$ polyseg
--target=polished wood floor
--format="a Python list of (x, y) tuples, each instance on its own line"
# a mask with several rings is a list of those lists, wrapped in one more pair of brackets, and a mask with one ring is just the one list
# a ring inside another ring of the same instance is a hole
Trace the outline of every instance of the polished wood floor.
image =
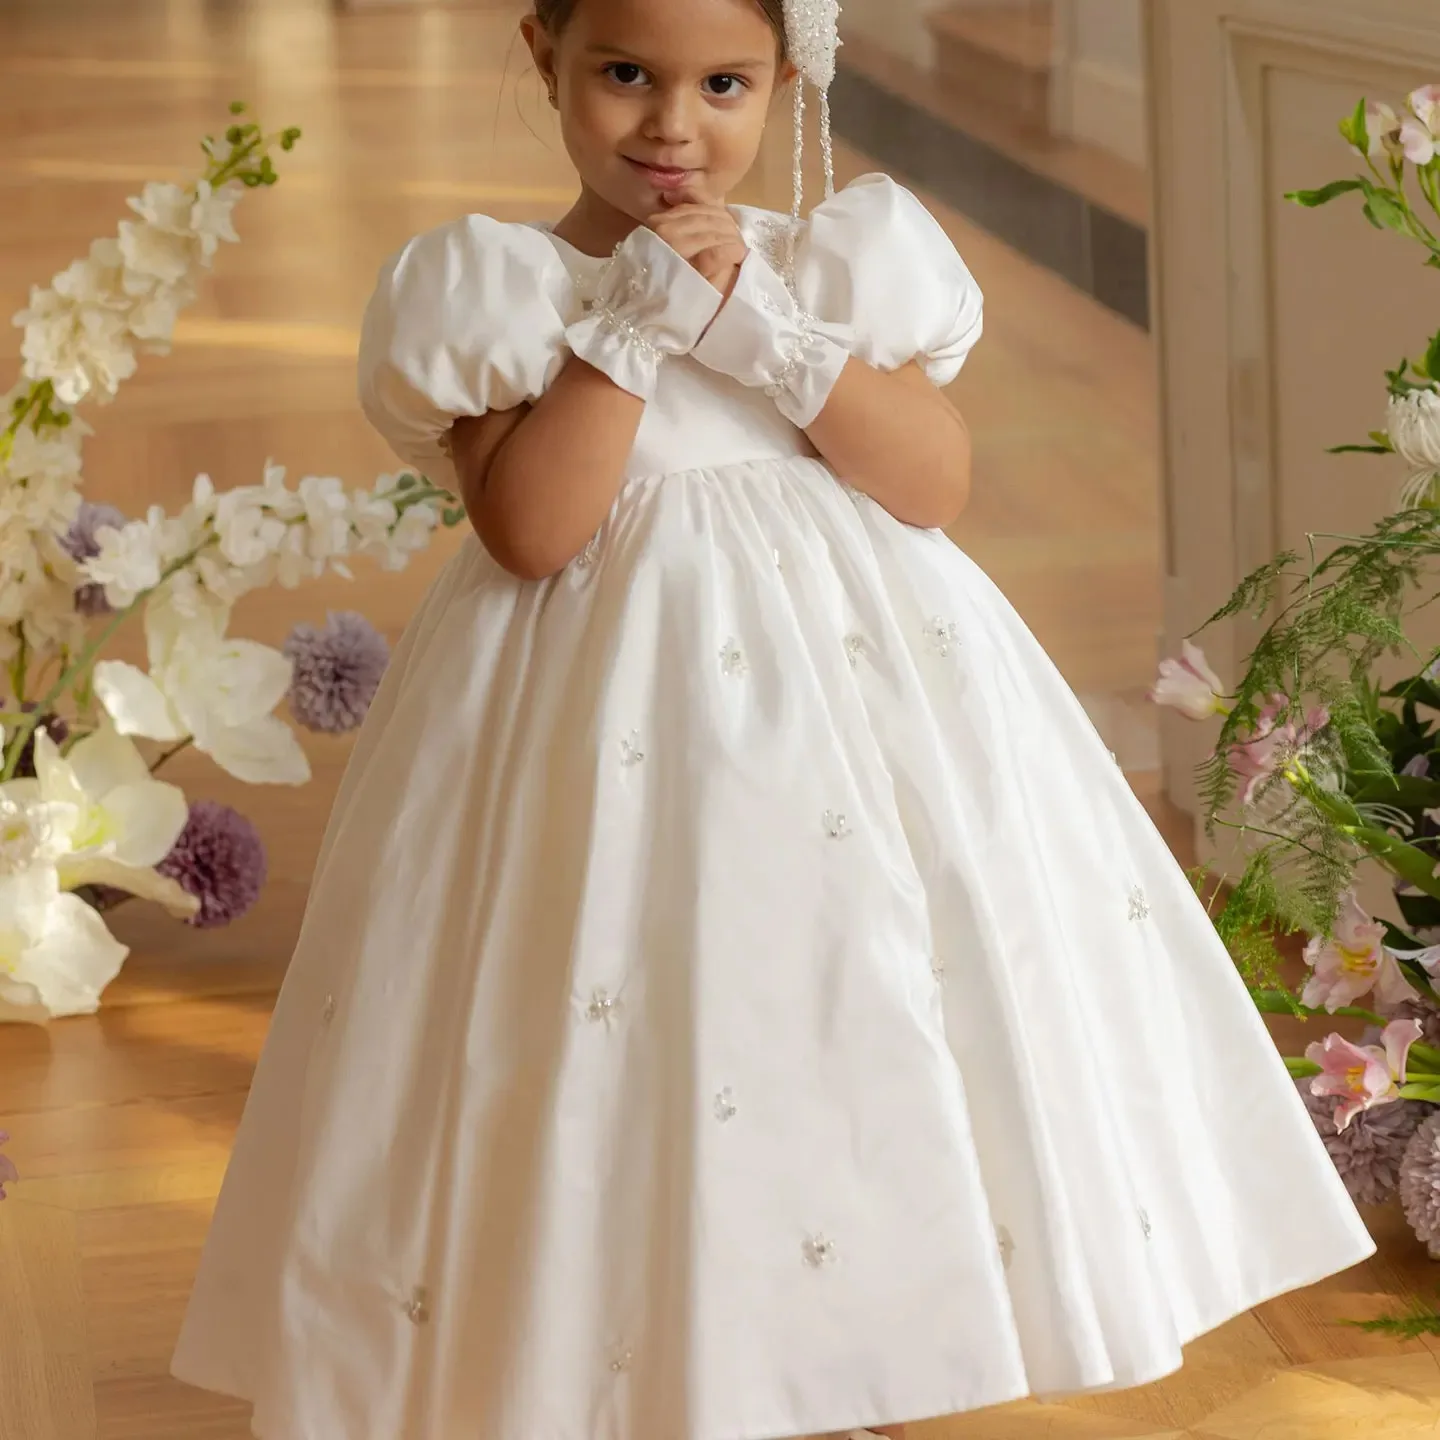
[[(257, 478), (264, 459), (360, 481), (394, 464), (355, 410), (352, 363), (358, 317), (380, 259), (411, 233), (471, 208), (514, 219), (558, 213), (571, 193), (560, 146), (513, 34), (514, 2), (339, 16), (322, 0), (5, 0), (0, 15), (0, 314), (113, 226), (142, 180), (189, 173), (197, 139), (238, 95), (256, 103), (269, 124), (300, 123), (307, 133), (276, 191), (248, 199), (238, 219), (245, 244), (228, 252), (166, 360), (151, 361), (97, 422), (87, 465), (89, 493), (131, 511), (180, 498), (201, 469), (224, 485)], [(316, 780), (304, 790), (246, 790), (188, 756), (174, 770), (191, 794), (232, 801), (256, 818), (271, 849), (272, 881), (258, 910), (231, 930), (197, 935), (137, 907), (116, 918), (134, 956), (101, 1016), (41, 1030), (0, 1029), (0, 1119), (26, 1177), (0, 1211), (0, 1440), (238, 1440), (249, 1433), (243, 1408), (184, 1388), (166, 1377), (168, 1356), (279, 979), (298, 926), (314, 852), (346, 751), (342, 743), (313, 743)], [(1154, 741), (1132, 699), (1151, 674), (1158, 617), (1157, 448), (1148, 339), (952, 215), (943, 216), (989, 296), (989, 335), (954, 391), (977, 436), (976, 502), (955, 536), (1003, 585), (1137, 772), (1147, 767)], [(921, 1431), (927, 1440), (1205, 1436), (1237, 1440), (1436, 1435), (1440, 1377), (1431, 1348), (1376, 1340), (1332, 1323), (1436, 1287), (1437, 1273), (1386, 1220), (1384, 1259), (1242, 1320), (1197, 1346), (1184, 1373), (1149, 1390), (947, 1421)], [(454, 540), (404, 574), (252, 598), (240, 619), (246, 632), (275, 643), (295, 619), (351, 604), (396, 634)], [(747, 199), (786, 203), (789, 156), (783, 116)], [(0, 337), (0, 373), (13, 369), (19, 336)], [(864, 169), (863, 156), (843, 153), (845, 175)]]

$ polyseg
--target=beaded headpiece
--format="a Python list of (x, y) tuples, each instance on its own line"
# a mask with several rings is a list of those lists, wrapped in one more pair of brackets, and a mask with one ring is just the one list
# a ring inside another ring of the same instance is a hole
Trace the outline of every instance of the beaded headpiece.
[(839, 0), (784, 0), (784, 14), (789, 55), (799, 72), (795, 86), (794, 186), (792, 220), (799, 222), (804, 196), (803, 159), (807, 83), (820, 93), (821, 119), (820, 127), (827, 199), (834, 193), (834, 172), (829, 89), (835, 77), (837, 52), (840, 44), (838, 29), (840, 10)]

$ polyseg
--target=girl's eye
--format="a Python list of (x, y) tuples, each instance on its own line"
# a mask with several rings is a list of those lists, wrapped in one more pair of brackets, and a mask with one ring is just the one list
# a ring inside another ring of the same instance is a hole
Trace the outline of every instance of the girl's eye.
[(731, 74), (719, 74), (708, 78), (704, 83), (709, 93), (719, 98), (733, 98), (747, 88), (747, 83), (742, 77)]
[(644, 70), (638, 65), (632, 62), (616, 62), (605, 66), (605, 72), (620, 85), (626, 87), (632, 87), (641, 82), (646, 78)]

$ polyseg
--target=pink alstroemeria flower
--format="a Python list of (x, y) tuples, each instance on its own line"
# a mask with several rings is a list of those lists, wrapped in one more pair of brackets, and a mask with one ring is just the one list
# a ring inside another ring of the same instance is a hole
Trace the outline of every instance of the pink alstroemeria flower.
[(1341, 898), (1331, 938), (1313, 937), (1305, 948), (1305, 960), (1314, 970), (1302, 992), (1301, 1004), (1313, 1009), (1323, 1008), (1332, 1013), (1374, 990), (1378, 1004), (1390, 1007), (1418, 997), (1406, 980), (1394, 955), (1383, 944), (1385, 928), (1361, 907), (1353, 891), (1347, 891)]
[(1182, 643), (1181, 659), (1168, 658), (1160, 661), (1158, 678), (1148, 697), (1154, 704), (1176, 709), (1191, 719), (1199, 721), (1226, 711), (1221, 699), (1223, 687), (1200, 648), (1187, 640)]
[(1416, 90), (1407, 98), (1411, 115), (1402, 122), (1400, 141), (1407, 159), (1417, 166), (1427, 166), (1440, 150), (1440, 84), (1431, 84)]
[[(7, 1199), (5, 1185), (15, 1183), (19, 1178), (18, 1172), (12, 1160), (7, 1156), (0, 1154), (0, 1201)], [(0, 1131), (0, 1148), (7, 1144), (10, 1138), (7, 1132)]]
[(1380, 1046), (1358, 1046), (1333, 1033), (1322, 1042), (1311, 1043), (1306, 1052), (1307, 1059), (1321, 1067), (1321, 1073), (1312, 1079), (1311, 1090), (1316, 1097), (1333, 1096), (1339, 1101), (1333, 1118), (1338, 1132), (1345, 1130), (1356, 1115), (1378, 1105), (1394, 1102), (1400, 1098), (1399, 1087), (1405, 1083), (1409, 1050), (1422, 1034), (1420, 1022), (1406, 1019), (1394, 1021), (1383, 1031)]
[(1365, 111), (1369, 158), (1380, 158), (1386, 156), (1398, 158), (1404, 153), (1402, 138), (1403, 122), (1398, 114), (1388, 105), (1381, 102), (1367, 101)]
[(1292, 718), (1279, 725), (1276, 719), (1290, 706), (1286, 697), (1276, 694), (1269, 699), (1259, 713), (1255, 729), (1229, 748), (1229, 762), (1232, 770), (1244, 783), (1240, 798), (1243, 806), (1251, 804), (1261, 786), (1272, 776), (1285, 770), (1329, 723), (1328, 709), (1322, 705), (1312, 708), (1299, 724)]

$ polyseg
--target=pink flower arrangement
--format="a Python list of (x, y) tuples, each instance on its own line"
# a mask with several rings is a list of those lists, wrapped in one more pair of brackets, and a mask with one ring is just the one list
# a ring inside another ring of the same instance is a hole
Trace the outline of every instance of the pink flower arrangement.
[(1282, 724), (1276, 722), (1291, 705), (1286, 696), (1272, 695), (1259, 714), (1256, 727), (1245, 739), (1232, 745), (1229, 751), (1229, 764), (1243, 785), (1240, 797), (1242, 805), (1250, 805), (1265, 782), (1278, 773), (1283, 773), (1304, 751), (1329, 722), (1329, 711), (1323, 706), (1313, 707), (1299, 724), (1291, 717)]
[(1395, 956), (1384, 945), (1385, 928), (1361, 907), (1353, 891), (1347, 891), (1342, 897), (1331, 937), (1316, 936), (1306, 945), (1305, 960), (1313, 971), (1302, 993), (1300, 1002), (1308, 1008), (1333, 1012), (1349, 1005), (1373, 990), (1381, 1007), (1392, 1007), (1418, 998), (1417, 993), (1405, 978)]
[(1419, 1021), (1404, 1019), (1391, 1022), (1382, 1033), (1380, 1045), (1359, 1046), (1333, 1033), (1322, 1042), (1311, 1043), (1305, 1056), (1321, 1070), (1311, 1081), (1312, 1094), (1318, 1097), (1333, 1097), (1337, 1102), (1333, 1119), (1337, 1131), (1344, 1132), (1356, 1115), (1378, 1106), (1402, 1099), (1399, 1087), (1405, 1084), (1409, 1050), (1422, 1037)]

